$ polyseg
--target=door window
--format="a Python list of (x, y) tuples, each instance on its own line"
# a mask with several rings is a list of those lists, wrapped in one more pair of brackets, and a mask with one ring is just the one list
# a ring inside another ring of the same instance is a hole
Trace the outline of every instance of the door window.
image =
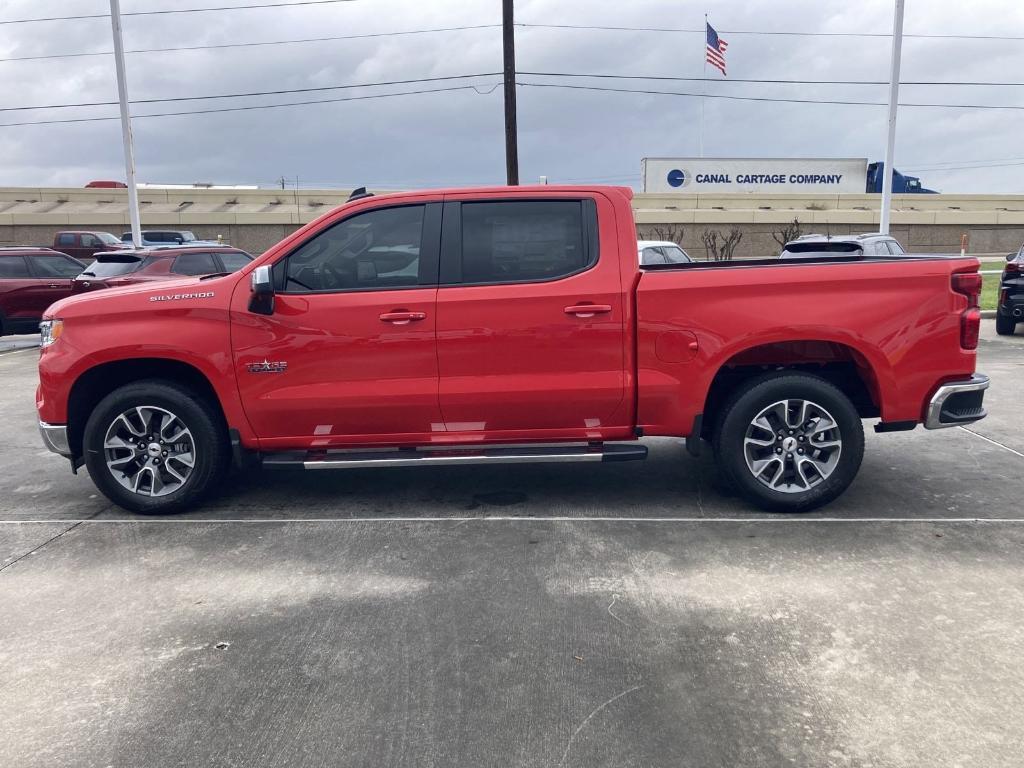
[(583, 271), (596, 261), (596, 256), (587, 245), (590, 239), (584, 228), (584, 202), (576, 200), (548, 200), (544, 201), (465, 202), (461, 206), (461, 282), (468, 284), (507, 283), (554, 280)]
[(58, 235), (58, 244), (62, 246), (75, 246), (75, 235), (72, 233), (63, 233)]
[(891, 255), (904, 255), (905, 252), (900, 245), (896, 240), (891, 240), (887, 242), (888, 249)]
[(0, 278), (11, 279), (22, 279), (31, 277), (27, 264), (23, 256), (0, 256)]
[(81, 237), (81, 242), (83, 247), (102, 247), (102, 243), (98, 238), (93, 235), (89, 234), (83, 234)]
[(641, 264), (646, 266), (649, 265), (667, 264), (666, 259), (664, 254), (661, 249), (652, 246), (643, 248)]
[(222, 271), (231, 272), (237, 271), (249, 263), (252, 259), (248, 254), (239, 251), (237, 252), (219, 252), (217, 255), (223, 267)]
[(171, 271), (175, 274), (192, 276), (210, 274), (218, 272), (219, 270), (215, 263), (213, 254), (209, 253), (201, 253), (189, 252), (177, 256)]
[(80, 274), (83, 269), (83, 265), (76, 261), (61, 256), (39, 255), (28, 255), (28, 259), (36, 276), (42, 278), (60, 278), (64, 279), (73, 278)]
[(421, 252), (425, 213), (423, 204), (372, 210), (352, 216), (313, 237), (275, 266), (275, 283), (286, 293), (331, 292), (359, 290), (382, 290), (411, 287), (434, 283), (434, 278), (421, 269)]

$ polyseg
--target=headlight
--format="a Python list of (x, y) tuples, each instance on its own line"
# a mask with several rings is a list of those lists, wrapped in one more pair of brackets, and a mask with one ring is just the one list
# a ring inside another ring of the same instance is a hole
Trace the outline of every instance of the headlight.
[(43, 320), (40, 324), (41, 347), (44, 348), (49, 346), (58, 340), (62, 334), (63, 330), (63, 321), (58, 319)]

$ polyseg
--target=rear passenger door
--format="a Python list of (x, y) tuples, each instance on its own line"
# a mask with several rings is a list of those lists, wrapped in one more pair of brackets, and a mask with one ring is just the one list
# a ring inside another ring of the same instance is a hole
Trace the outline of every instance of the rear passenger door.
[(27, 321), (39, 318), (42, 312), (36, 312), (34, 296), (37, 288), (37, 281), (33, 276), (23, 255), (12, 255), (0, 254), (0, 323), (4, 323), (3, 333), (11, 333), (10, 321)]
[(616, 244), (614, 214), (605, 198), (501, 198), (445, 201), (443, 221), (441, 268), (437, 305), (437, 337), (441, 408), (446, 431), (465, 434), (464, 439), (601, 439), (625, 427), (624, 317), (617, 252), (600, 253), (600, 243)]
[(81, 263), (61, 253), (28, 254), (26, 258), (33, 275), (35, 285), (32, 291), (32, 302), (33, 312), (40, 316), (53, 303), (72, 294), (73, 280), (85, 268)]

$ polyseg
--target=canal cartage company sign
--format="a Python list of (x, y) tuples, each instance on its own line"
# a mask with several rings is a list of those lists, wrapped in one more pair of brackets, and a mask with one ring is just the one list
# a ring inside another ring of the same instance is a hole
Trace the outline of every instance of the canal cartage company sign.
[(864, 193), (866, 185), (867, 158), (845, 159), (817, 158), (800, 159), (766, 158), (644, 158), (642, 162), (642, 190), (651, 193), (684, 193), (691, 194), (716, 193)]

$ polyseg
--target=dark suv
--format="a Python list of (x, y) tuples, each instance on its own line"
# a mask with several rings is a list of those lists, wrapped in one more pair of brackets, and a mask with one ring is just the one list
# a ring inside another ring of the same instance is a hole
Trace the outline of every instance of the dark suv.
[(95, 261), (88, 265), (75, 280), (74, 292), (79, 293), (103, 288), (217, 273), (229, 274), (248, 264), (253, 258), (250, 254), (235, 248), (224, 246), (189, 246), (166, 247), (161, 246), (136, 250), (124, 250), (98, 254)]
[(996, 319), (996, 330), (999, 335), (1013, 335), (1018, 322), (1024, 322), (1024, 245), (1018, 252), (1009, 254), (1001, 278), (998, 299)]
[(83, 263), (65, 254), (46, 248), (25, 246), (0, 248), (0, 335), (36, 332), (41, 318), (48, 307), (55, 302), (70, 295), (73, 290), (73, 279), (85, 268)]

